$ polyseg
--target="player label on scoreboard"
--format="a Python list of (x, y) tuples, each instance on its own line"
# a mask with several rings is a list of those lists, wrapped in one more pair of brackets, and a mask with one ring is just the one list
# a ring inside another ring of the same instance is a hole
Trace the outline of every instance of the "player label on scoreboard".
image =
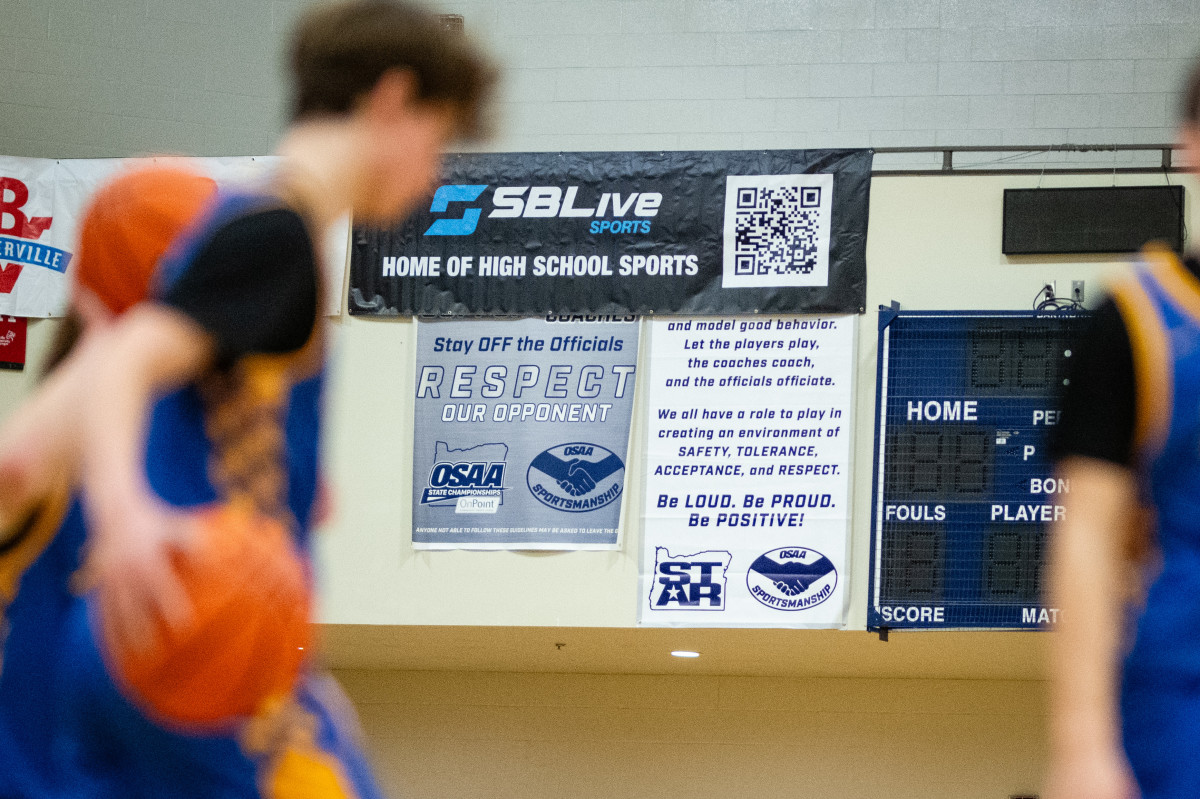
[(796, 317), (657, 319), (650, 324), (648, 410), (643, 544), (639, 586), (639, 624), (647, 626), (843, 627), (846, 606), (850, 463), (856, 316), (806, 316)]
[(1059, 394), (1084, 314), (992, 312), (883, 312), (881, 316), (875, 471), (868, 628), (1034, 628), (1055, 622), (1058, 610), (1043, 604), (1041, 570), (1047, 525), (1064, 517), (1061, 496), (1071, 487), (1054, 476), (1045, 451), (1046, 435), (1059, 421)]

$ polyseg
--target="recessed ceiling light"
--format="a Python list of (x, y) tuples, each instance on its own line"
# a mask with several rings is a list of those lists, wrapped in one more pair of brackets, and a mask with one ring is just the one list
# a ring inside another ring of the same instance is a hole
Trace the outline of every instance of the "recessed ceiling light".
[(670, 653), (672, 656), (680, 658), (697, 658), (701, 656), (699, 652), (683, 650), (677, 650)]

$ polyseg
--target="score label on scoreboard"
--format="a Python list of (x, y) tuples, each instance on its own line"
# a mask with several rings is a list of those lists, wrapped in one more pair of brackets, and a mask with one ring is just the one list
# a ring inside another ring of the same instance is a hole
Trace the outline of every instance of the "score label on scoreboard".
[(1040, 570), (1047, 526), (1064, 515), (1060, 496), (1071, 487), (1055, 477), (1044, 448), (1048, 433), (1060, 418), (1059, 398), (1070, 359), (1086, 318), (1083, 314), (1008, 312), (903, 312), (881, 309), (868, 628), (1035, 628), (1056, 620), (1057, 610), (1043, 605)]

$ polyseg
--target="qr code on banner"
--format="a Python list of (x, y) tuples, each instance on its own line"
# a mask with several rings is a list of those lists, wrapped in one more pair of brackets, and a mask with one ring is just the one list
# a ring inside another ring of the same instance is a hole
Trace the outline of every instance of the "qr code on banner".
[(826, 174), (727, 176), (722, 286), (728, 288), (809, 286), (828, 285), (829, 236), (833, 185), (833, 176)]

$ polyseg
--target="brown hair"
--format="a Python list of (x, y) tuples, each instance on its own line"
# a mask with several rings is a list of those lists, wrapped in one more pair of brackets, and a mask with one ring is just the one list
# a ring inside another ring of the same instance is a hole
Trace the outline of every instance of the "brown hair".
[(483, 107), (496, 80), (496, 71), (465, 35), (450, 28), (433, 14), (401, 0), (353, 0), (341, 3), (318, 6), (303, 17), (293, 33), (289, 62), (294, 84), (292, 119), (297, 120), (326, 114), (339, 115), (350, 113), (359, 99), (374, 87), (382, 75), (392, 69), (410, 70), (416, 79), (418, 100), (451, 103), (457, 111), (459, 135), (474, 136), (484, 133)]

